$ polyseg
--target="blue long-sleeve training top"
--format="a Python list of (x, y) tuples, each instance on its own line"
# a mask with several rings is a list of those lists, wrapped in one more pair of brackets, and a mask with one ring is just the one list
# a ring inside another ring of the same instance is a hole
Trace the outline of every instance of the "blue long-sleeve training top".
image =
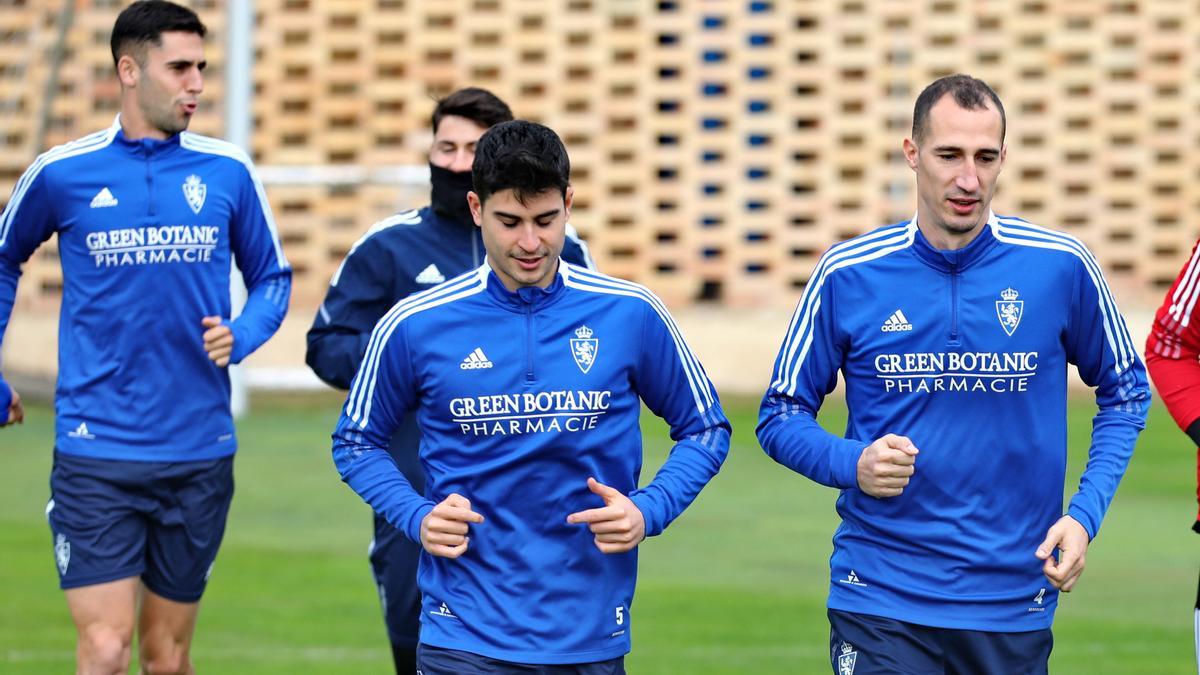
[[(644, 287), (559, 262), (559, 271), (550, 287), (507, 290), (487, 265), (397, 304), (377, 325), (334, 434), (333, 456), (341, 477), (379, 513), (416, 542), (422, 518), (452, 492), (465, 496), (486, 521), (471, 525), (469, 549), (455, 560), (422, 554), (418, 581), (423, 593), (421, 642), (523, 663), (581, 663), (614, 658), (628, 652), (637, 552), (605, 555), (596, 548), (588, 526), (567, 524), (568, 514), (604, 505), (586, 486), (589, 476), (630, 496), (644, 516), (647, 536), (657, 535), (682, 512), (719, 468), (729, 449), (729, 426), (712, 385), (660, 301)], [(386, 451), (389, 440), (405, 415), (415, 415), (421, 429), (420, 460), (426, 474), (426, 494), (416, 494)], [(639, 488), (643, 446), (638, 421), (642, 401), (669, 424), (675, 447), (652, 481)]]
[[(56, 447), (60, 452), (96, 458), (143, 461), (193, 461), (228, 456), (237, 449), (229, 401), (229, 373), (209, 360), (203, 346), (201, 318), (216, 315), (229, 322), (235, 339), (230, 362), (238, 363), (265, 342), (280, 326), (290, 297), (291, 276), (262, 185), (247, 155), (231, 143), (186, 132), (162, 139), (127, 140), (117, 119), (111, 127), (46, 152), (20, 178), (0, 222), (0, 339), (10, 317), (21, 267), (39, 245), (57, 232), (64, 284), (59, 329), (59, 369), (56, 397)], [(229, 272), (235, 260), (249, 291), (241, 316), (230, 322)]]
[[(977, 238), (958, 252), (931, 248), (913, 221), (885, 227), (832, 247), (820, 260), (792, 318), (761, 408), (758, 437), (766, 453), (777, 461), (819, 483), (841, 489), (836, 508), (843, 519), (834, 536), (828, 607), (937, 627), (1012, 632), (1049, 628), (1058, 599), (1034, 553), (1048, 530), (1062, 515), (1066, 459), (1067, 366), (1074, 363), (1083, 381), (1094, 388), (1097, 406), (1088, 463), (1067, 511), (1094, 538), (1130, 458), (1151, 401), (1145, 371), (1095, 259), (1077, 239), (1017, 219), (992, 216)], [(865, 446), (888, 433), (907, 436), (919, 450), (911, 482), (897, 498), (876, 499), (857, 488), (856, 464)], [(834, 388), (841, 372), (850, 416), (843, 438), (825, 432), (815, 421), (823, 400)]]

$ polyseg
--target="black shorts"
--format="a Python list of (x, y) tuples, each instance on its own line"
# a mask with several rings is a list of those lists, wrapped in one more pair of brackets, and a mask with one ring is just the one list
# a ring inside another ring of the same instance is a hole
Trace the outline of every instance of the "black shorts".
[(198, 602), (203, 592), (225, 530), (226, 519), (234, 488), (232, 473), (233, 457), (194, 462), (147, 462), (102, 460), (55, 452), (50, 481), (51, 495), (46, 511), (52, 535), (53, 554), (63, 590), (139, 576), (149, 590), (167, 599), (179, 602)]
[(835, 675), (1046, 675), (1053, 641), (1050, 629), (1022, 632), (996, 632), (929, 627), (877, 616), (829, 610), (831, 665)]

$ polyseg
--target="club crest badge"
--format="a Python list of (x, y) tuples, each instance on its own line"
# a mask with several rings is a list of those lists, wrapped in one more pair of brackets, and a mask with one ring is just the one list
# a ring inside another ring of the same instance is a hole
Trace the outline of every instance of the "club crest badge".
[(1013, 335), (1019, 324), (1023, 315), (1023, 301), (1017, 299), (1019, 295), (1017, 291), (1010, 287), (1000, 293), (1002, 299), (995, 302), (997, 315), (1001, 326), (1009, 336)]
[(584, 374), (588, 373), (595, 361), (598, 349), (598, 339), (592, 338), (593, 332), (588, 326), (582, 325), (574, 331), (576, 338), (570, 340), (572, 356), (576, 364)]
[(202, 183), (200, 177), (194, 174), (188, 176), (182, 186), (183, 192), (189, 206), (197, 216), (203, 207), (205, 201), (207, 188), (206, 184)]
[(852, 645), (843, 641), (839, 647), (840, 654), (837, 655), (837, 661), (838, 675), (853, 675), (857, 658), (857, 654)]
[(55, 542), (55, 556), (60, 573), (65, 575), (70, 561), (71, 549), (70, 544), (64, 534), (57, 534)]

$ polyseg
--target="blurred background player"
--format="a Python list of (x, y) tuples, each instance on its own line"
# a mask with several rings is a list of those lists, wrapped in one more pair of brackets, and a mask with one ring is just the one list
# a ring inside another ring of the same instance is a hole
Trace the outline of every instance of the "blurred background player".
[[(508, 105), (490, 92), (479, 88), (462, 88), (439, 101), (432, 114), (433, 139), (429, 159), (432, 190), (430, 206), (401, 213), (373, 225), (349, 252), (332, 279), (327, 294), (308, 333), (306, 362), (324, 382), (347, 390), (359, 366), (375, 323), (398, 301), (481, 265), (485, 256), (480, 230), (472, 219), (467, 200), (476, 143), (487, 128), (514, 118)], [(373, 539), (369, 554), (398, 673), (414, 673), (421, 596), (415, 580), (420, 548), (375, 513)], [(424, 474), (415, 459), (421, 432), (412, 418), (403, 421), (391, 443), (391, 453), (417, 492), (424, 490)], [(568, 223), (563, 258), (574, 265), (593, 268), (585, 246)]]
[[(916, 176), (917, 216), (833, 246), (822, 257), (793, 316), (761, 406), (758, 438), (771, 458), (819, 483), (840, 489), (829, 589), (830, 653), (833, 672), (1045, 674), (1052, 645), (1051, 629), (1060, 591), (1070, 592), (1084, 570), (1085, 556), (1129, 462), (1150, 403), (1146, 374), (1094, 257), (1076, 238), (995, 213), (989, 208), (1006, 155), (1004, 107), (995, 92), (981, 80), (954, 74), (925, 87), (914, 105), (912, 137), (903, 142), (904, 157)], [(1096, 390), (1096, 411), (1087, 466), (1065, 515), (1062, 510), (1066, 463), (1067, 364), (1076, 364), (1081, 379)], [(849, 421), (843, 438), (817, 425), (817, 414), (840, 374), (845, 378)]]
[[(342, 479), (393, 525), (424, 548), (419, 566), (423, 597), (418, 667), (425, 675), (534, 672), (606, 675), (624, 672), (623, 658), (630, 648), (631, 605), (637, 568), (636, 548), (645, 536), (655, 536), (679, 516), (718, 470), (728, 452), (729, 426), (710, 382), (660, 301), (644, 287), (576, 267), (560, 259), (572, 200), (567, 153), (556, 134), (544, 126), (518, 120), (495, 126), (480, 138), (473, 170), (472, 213), (482, 232), (487, 261), (477, 269), (399, 303), (378, 323), (334, 434), (334, 459)], [(642, 403), (667, 422), (676, 443), (655, 478), (639, 490), (642, 448), (639, 420)], [(414, 491), (386, 449), (404, 418), (414, 416), (420, 427), (419, 459), (427, 474), (424, 494)]]
[[(1191, 256), (1168, 291), (1156, 314), (1146, 345), (1145, 354), (1147, 367), (1162, 400), (1177, 425), (1200, 449), (1200, 342), (1200, 321), (1197, 300), (1200, 296), (1200, 242), (1193, 248)], [(1198, 587), (1194, 616), (1194, 634), (1198, 669), (1200, 669), (1200, 587)], [(1197, 497), (1200, 502), (1200, 450), (1197, 450)], [(1200, 532), (1200, 514), (1191, 526), (1194, 531)]]
[[(193, 11), (168, 2), (149, 0), (131, 5), (117, 16), (110, 43), (121, 89), (120, 112), (113, 126), (42, 154), (18, 182), (0, 224), (0, 336), (11, 314), (20, 268), (42, 242), (57, 233), (64, 283), (60, 325), (55, 450), (47, 512), (61, 584), (77, 631), (77, 672), (110, 674), (128, 671), (133, 630), (137, 622), (141, 670), (148, 673), (192, 673), (188, 654), (200, 600), (220, 544), (233, 491), (232, 466), (236, 446), (226, 365), (239, 362), (274, 334), (286, 312), (292, 280), (263, 190), (247, 155), (232, 144), (186, 132), (203, 88), (205, 27)], [(231, 322), (230, 271), (235, 260), (250, 293), (242, 314)], [(8, 421), (21, 420), (20, 397), (12, 392)]]

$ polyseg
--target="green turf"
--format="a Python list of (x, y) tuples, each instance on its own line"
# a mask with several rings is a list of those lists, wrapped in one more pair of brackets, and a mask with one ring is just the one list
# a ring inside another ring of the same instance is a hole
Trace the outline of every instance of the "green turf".
[[(370, 530), (368, 509), (337, 480), (327, 448), (338, 400), (326, 397), (259, 400), (240, 428), (241, 449), (237, 461), (237, 489), (226, 538), (206, 596), (193, 655), (200, 673), (389, 673), (390, 660), (364, 553)], [(812, 484), (768, 460), (754, 441), (755, 403), (744, 401), (729, 404), (736, 428), (732, 452), (723, 470), (698, 501), (663, 537), (644, 543), (635, 605), (634, 649), (627, 662), (631, 673), (828, 673), (824, 608), (835, 492)], [(1188, 530), (1194, 514), (1193, 449), (1158, 406), (1100, 536), (1088, 552), (1088, 569), (1077, 591), (1064, 599), (1057, 615), (1052, 673), (1061, 674), (1195, 673), (1190, 629), (1200, 540)], [(52, 430), (51, 412), (34, 406), (24, 426), (0, 432), (0, 673), (58, 673), (72, 670), (74, 633), (56, 580), (50, 538), (44, 520)], [(1092, 406), (1081, 401), (1071, 406), (1071, 487), (1082, 469)], [(646, 421), (648, 470), (660, 464), (668, 446), (660, 423)], [(839, 429), (844, 413), (832, 402), (826, 425)]]

